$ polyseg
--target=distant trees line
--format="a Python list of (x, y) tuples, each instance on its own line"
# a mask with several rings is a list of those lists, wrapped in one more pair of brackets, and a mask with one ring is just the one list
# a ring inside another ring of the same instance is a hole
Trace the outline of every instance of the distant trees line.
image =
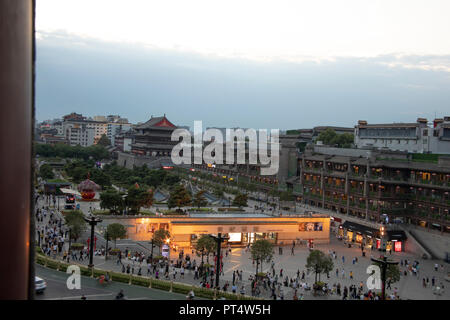
[(92, 159), (97, 161), (110, 158), (110, 154), (104, 145), (94, 145), (87, 147), (83, 147), (79, 145), (73, 146), (61, 143), (52, 144), (40, 144), (36, 143), (35, 146), (35, 154), (44, 157), (76, 158), (87, 160), (92, 157)]

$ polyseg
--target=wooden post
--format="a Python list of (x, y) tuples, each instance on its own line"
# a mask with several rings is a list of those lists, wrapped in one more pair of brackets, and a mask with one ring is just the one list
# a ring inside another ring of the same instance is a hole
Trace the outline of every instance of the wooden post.
[(169, 292), (172, 292), (173, 286), (173, 281), (170, 281), (170, 288)]
[(132, 276), (130, 273), (129, 281), (129, 285), (133, 284), (132, 283), (131, 278), (132, 280)]
[(149, 288), (152, 288), (152, 278), (148, 279), (150, 280), (149, 283)]

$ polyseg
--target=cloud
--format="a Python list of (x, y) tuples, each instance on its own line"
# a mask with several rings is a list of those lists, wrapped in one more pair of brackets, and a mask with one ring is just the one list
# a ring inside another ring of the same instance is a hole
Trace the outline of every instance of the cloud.
[(37, 116), (39, 120), (58, 117), (74, 111), (91, 116), (104, 114), (120, 114), (133, 122), (145, 121), (151, 116), (166, 113), (171, 121), (180, 125), (192, 125), (194, 120), (203, 120), (204, 126), (270, 128), (306, 128), (318, 125), (338, 125), (352, 127), (360, 118), (372, 122), (414, 121), (421, 109), (425, 117), (436, 112), (438, 116), (448, 115), (450, 100), (450, 79), (448, 71), (450, 56), (392, 54), (374, 57), (337, 57), (325, 59), (310, 57), (290, 57), (261, 61), (240, 57), (222, 57), (211, 54), (200, 54), (177, 48), (172, 50), (134, 43), (108, 42), (58, 31), (54, 32), (39, 32), (37, 39), (37, 79), (36, 84)]

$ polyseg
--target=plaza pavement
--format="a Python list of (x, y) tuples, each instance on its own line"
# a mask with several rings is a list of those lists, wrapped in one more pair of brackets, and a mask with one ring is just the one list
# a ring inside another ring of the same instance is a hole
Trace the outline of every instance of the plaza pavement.
[[(387, 289), (387, 294), (392, 293), (394, 288), (398, 287), (398, 295), (402, 299), (450, 300), (450, 292), (447, 288), (449, 284), (444, 278), (450, 270), (449, 265), (441, 260), (426, 260), (420, 259), (415, 255), (405, 252), (394, 252), (388, 257), (397, 261), (407, 259), (411, 262), (419, 260), (420, 266), (419, 276), (403, 275), (405, 268), (399, 265), (402, 275), (399, 282), (392, 284), (392, 290)], [(370, 257), (379, 257), (380, 253), (376, 251), (367, 251), (366, 257), (362, 257), (360, 248), (354, 246), (348, 248), (332, 234), (330, 244), (316, 244), (314, 249), (322, 250), (326, 254), (331, 250), (336, 252), (338, 258), (334, 260), (334, 270), (330, 274), (330, 280), (325, 275), (321, 275), (321, 280), (326, 282), (330, 285), (340, 283), (342, 287), (354, 284), (358, 287), (360, 282), (363, 282), (365, 291), (367, 290), (366, 283), (368, 275), (365, 270), (371, 264)], [(249, 276), (255, 274), (255, 267), (252, 263), (250, 253), (243, 248), (233, 248), (231, 254), (227, 258), (224, 254), (224, 276), (221, 276), (221, 288), (228, 280), (231, 292), (232, 274), (234, 270), (243, 270), (243, 283), (246, 289), (246, 293), (251, 294)], [(291, 244), (283, 246), (283, 255), (278, 255), (278, 247), (275, 247), (274, 259), (276, 274), (283, 268), (283, 278), (287, 275), (291, 278), (295, 278), (298, 270), (306, 272), (305, 264), (309, 251), (305, 245), (296, 244), (293, 257), (291, 253)], [(117, 265), (115, 259), (105, 261), (104, 257), (94, 256), (94, 263), (96, 267), (121, 273), (121, 265)], [(179, 270), (175, 281), (198, 285), (201, 281), (193, 279), (193, 274), (186, 270), (185, 278), (181, 280)], [(434, 275), (437, 284), (443, 283), (445, 289), (441, 295), (434, 294), (431, 285), (431, 279)], [(84, 213), (88, 213), (89, 207), (98, 208), (98, 202), (79, 202)], [(308, 291), (304, 293), (304, 299), (341, 299), (337, 296), (314, 297)], [(285, 299), (292, 299), (293, 289), (287, 287), (283, 287)], [(306, 275), (306, 281), (310, 286), (314, 281), (314, 274)], [(425, 289), (422, 285), (422, 279), (428, 277), (430, 282)], [(185, 253), (200, 262), (200, 258), (185, 250)], [(263, 271), (268, 272), (271, 264), (263, 264)], [(141, 273), (145, 276), (148, 268), (143, 264)], [(270, 293), (262, 290), (262, 297), (268, 298)], [(437, 261), (440, 270), (434, 272), (434, 265)], [(171, 259), (175, 261), (179, 253), (173, 253)], [(358, 257), (357, 264), (352, 264), (353, 257)], [(351, 270), (355, 279), (349, 280), (349, 274)], [(39, 200), (39, 206), (45, 205), (45, 200)], [(304, 211), (310, 208), (297, 208), (298, 212)], [(339, 268), (339, 276), (336, 278), (335, 269)], [(133, 261), (121, 260), (125, 265)], [(345, 269), (345, 278), (342, 278), (342, 269)], [(440, 264), (445, 264), (442, 272)], [(345, 263), (342, 262), (342, 256), (345, 256)], [(89, 264), (86, 260), (81, 263)], [(303, 293), (303, 288), (298, 291)], [(134, 268), (136, 274), (138, 268)]]

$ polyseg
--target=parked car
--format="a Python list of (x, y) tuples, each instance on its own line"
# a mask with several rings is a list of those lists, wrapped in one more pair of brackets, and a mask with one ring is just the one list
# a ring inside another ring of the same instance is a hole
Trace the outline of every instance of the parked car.
[(75, 205), (67, 204), (64, 206), (65, 211), (66, 210), (74, 210), (75, 209)]
[(43, 279), (39, 277), (35, 276), (35, 289), (36, 293), (41, 293), (46, 289), (47, 285), (46, 281)]

